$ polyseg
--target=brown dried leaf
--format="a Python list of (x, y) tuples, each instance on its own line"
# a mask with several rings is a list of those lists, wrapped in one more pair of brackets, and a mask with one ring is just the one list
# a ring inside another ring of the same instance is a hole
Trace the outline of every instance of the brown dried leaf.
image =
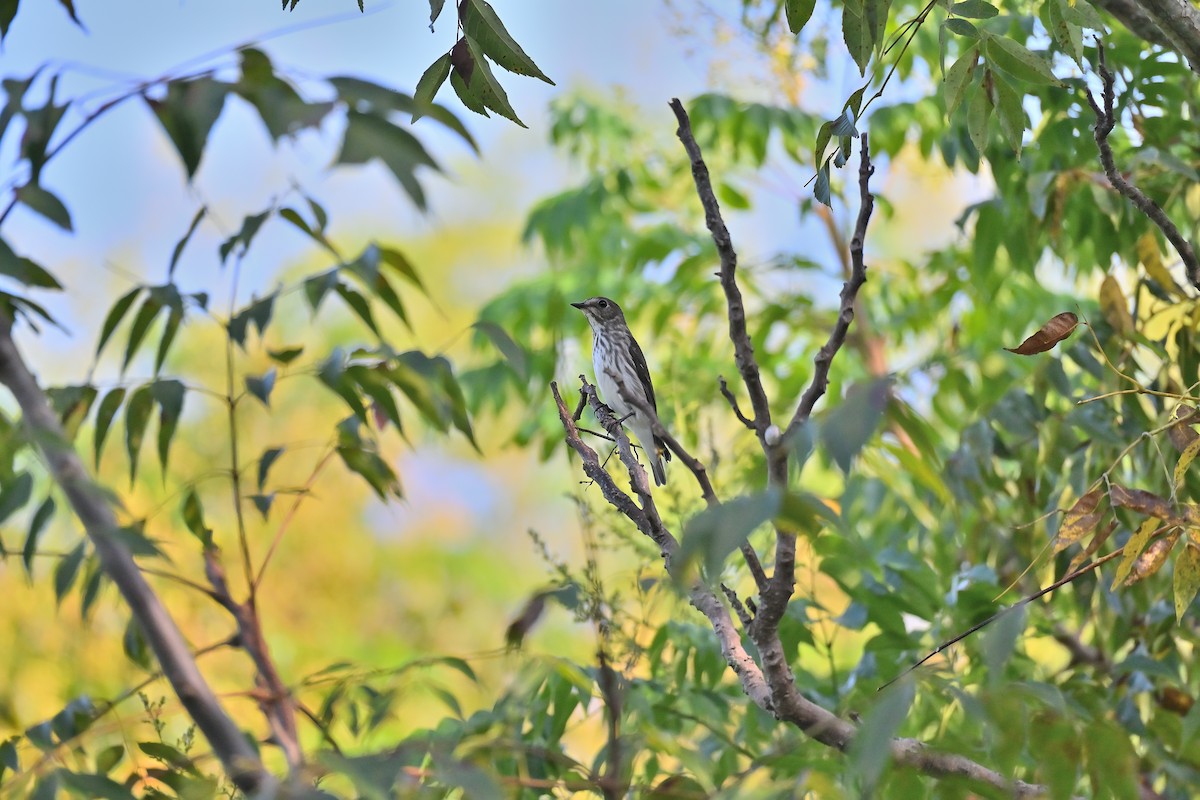
[(1141, 581), (1153, 575), (1161, 568), (1174, 545), (1180, 536), (1180, 532), (1176, 530), (1156, 540), (1139, 556), (1126, 580), (1124, 585), (1128, 587)]
[(1113, 505), (1130, 509), (1168, 522), (1174, 525), (1200, 524), (1200, 506), (1189, 503), (1173, 504), (1166, 499), (1145, 490), (1131, 489), (1115, 484), (1110, 487), (1109, 497)]
[(1117, 526), (1117, 522), (1113, 520), (1103, 529), (1096, 534), (1088, 545), (1075, 556), (1070, 563), (1067, 569), (1067, 574), (1075, 571), (1091, 558), (1108, 539)]
[(1166, 687), (1155, 694), (1155, 699), (1159, 706), (1165, 710), (1184, 716), (1189, 713), (1195, 702), (1193, 697), (1177, 687)]
[(1053, 552), (1057, 553), (1076, 543), (1093, 530), (1100, 520), (1102, 515), (1097, 509), (1102, 496), (1102, 491), (1099, 487), (1081, 496), (1066, 513), (1054, 542)]
[(1112, 585), (1112, 591), (1123, 583), (1130, 574), (1139, 556), (1156, 534), (1168, 529), (1158, 520), (1151, 516), (1143, 521), (1124, 546), (1123, 555), (1115, 574)]
[(1129, 311), (1129, 303), (1117, 281), (1110, 275), (1106, 275), (1101, 284), (1099, 295), (1099, 302), (1102, 314), (1106, 320), (1118, 333), (1125, 334), (1131, 333), (1135, 327), (1133, 319)]
[(1070, 335), (1078, 324), (1078, 316), (1072, 312), (1063, 312), (1053, 317), (1036, 332), (1023, 341), (1017, 348), (1004, 348), (1010, 352), (1020, 355), (1032, 355), (1048, 351), (1061, 341)]
[(1175, 448), (1182, 453), (1193, 441), (1200, 439), (1200, 435), (1190, 425), (1200, 420), (1196, 417), (1196, 408), (1181, 403), (1175, 410), (1173, 419), (1179, 423), (1167, 428), (1168, 437)]

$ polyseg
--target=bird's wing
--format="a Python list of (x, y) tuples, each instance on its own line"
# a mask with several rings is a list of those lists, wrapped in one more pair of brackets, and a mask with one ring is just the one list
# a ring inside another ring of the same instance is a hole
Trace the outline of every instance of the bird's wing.
[(630, 339), (632, 359), (635, 372), (645, 389), (652, 407), (657, 411), (657, 406), (651, 379), (646, 360), (642, 350), (631, 334)]

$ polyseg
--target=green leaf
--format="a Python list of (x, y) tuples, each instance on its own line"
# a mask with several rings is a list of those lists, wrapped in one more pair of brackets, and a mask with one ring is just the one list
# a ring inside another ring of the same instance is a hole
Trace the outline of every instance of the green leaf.
[(270, 395), (275, 385), (277, 372), (272, 368), (261, 376), (246, 376), (245, 381), (246, 387), (249, 392), (263, 403), (266, 407), (270, 408)]
[(207, 77), (190, 80), (168, 82), (166, 97), (159, 101), (142, 95), (161, 123), (183, 161), (189, 182), (198, 168), (209, 133), (224, 107), (228, 85)]
[(1025, 627), (1026, 611), (1025, 606), (1020, 606), (998, 618), (990, 629), (984, 633), (981, 648), (990, 679), (994, 683), (1000, 681), (1003, 675), (1004, 666), (1008, 662)]
[(336, 348), (331, 354), (320, 366), (318, 370), (318, 376), (319, 380), (343, 399), (354, 413), (356, 418), (366, 425), (368, 417), (366, 411), (356, 391), (354, 385), (347, 377), (344, 352), (340, 348)]
[(128, 292), (116, 301), (106, 316), (102, 328), (96, 355), (98, 357), (113, 333), (145, 287), (138, 286)]
[[(0, 42), (5, 37), (18, 10), (19, 4), (19, 0), (0, 0)], [(3, 128), (0, 128), (0, 136), (3, 132)], [(7, 741), (3, 747), (9, 747)], [(4, 770), (0, 770), (1, 777)]]
[(1175, 560), (1173, 585), (1174, 593), (1174, 606), (1177, 617), (1177, 621), (1181, 621), (1184, 615), (1200, 589), (1200, 548), (1197, 544), (1195, 534), (1189, 531), (1188, 538)]
[(496, 323), (480, 320), (475, 323), (473, 327), (491, 342), (504, 357), (510, 366), (522, 381), (527, 381), (530, 376), (527, 354), (523, 348), (519, 345)]
[(996, 110), (1001, 131), (1010, 145), (1019, 156), (1021, 152), (1026, 121), (1021, 94), (1004, 78), (994, 73), (994, 84), (997, 96)]
[(984, 32), (983, 38), (986, 56), (989, 62), (1018, 79), (1036, 84), (1053, 85), (1062, 85), (1054, 76), (1047, 61), (1029, 50), (1018, 42), (1005, 36), (999, 36)]
[(338, 284), (338, 268), (334, 268), (305, 279), (303, 286), (305, 296), (314, 314), (318, 311), (321, 304), (326, 294)]
[(1046, 0), (1045, 5), (1049, 32), (1058, 46), (1078, 64), (1082, 65), (1083, 55), (1082, 28), (1077, 24), (1066, 19), (1069, 7), (1069, 3), (1065, 0)]
[(212, 530), (206, 526), (203, 514), (203, 509), (199, 498), (194, 489), (189, 489), (181, 506), (181, 513), (186, 526), (191, 533), (199, 540), (205, 549), (211, 548), (213, 544)]
[(66, 231), (72, 231), (73, 227), (68, 209), (54, 194), (35, 183), (28, 183), (16, 190), (16, 199), (28, 208)]
[(81, 541), (68, 555), (60, 560), (54, 572), (54, 586), (57, 604), (61, 605), (62, 600), (74, 584), (85, 555), (86, 541)]
[(380, 249), (371, 243), (356, 260), (347, 265), (347, 269), (364, 284), (366, 288), (385, 303), (402, 323), (408, 326), (408, 316), (396, 291), (379, 268), (381, 257)]
[(158, 375), (161, 369), (176, 336), (184, 316), (182, 303), (171, 307), (170, 313), (167, 318), (155, 357), (153, 374)]
[(853, 459), (871, 439), (877, 430), (888, 400), (890, 380), (885, 378), (853, 384), (840, 404), (825, 414), (819, 429), (819, 439), (824, 448), (843, 471), (848, 474)]
[(964, 0), (953, 4), (950, 9), (950, 13), (957, 16), (978, 19), (988, 19), (996, 16), (999, 13), (995, 6), (985, 0)]
[(22, 553), (23, 564), (27, 573), (32, 579), (32, 561), (37, 552), (38, 540), (46, 525), (54, 514), (56, 506), (52, 497), (47, 497), (39, 506), (32, 519)]
[(160, 407), (158, 435), (158, 455), (163, 474), (167, 470), (169, 458), (169, 450), (181, 415), (186, 389), (182, 382), (172, 379), (155, 381), (151, 386), (151, 392)]
[(112, 770), (123, 758), (125, 754), (125, 746), (122, 744), (116, 744), (106, 748), (98, 753), (95, 760), (97, 770), (102, 774), (106, 774)]
[(818, 170), (814, 187), (814, 196), (817, 201), (827, 206), (831, 206), (830, 169), (829, 165), (825, 164)]
[(850, 770), (864, 782), (864, 796), (874, 795), (873, 789), (891, 758), (891, 742), (907, 717), (915, 696), (915, 685), (911, 675), (903, 677), (881, 694), (875, 696), (876, 702), (865, 715), (849, 748)]
[(426, 206), (425, 193), (416, 176), (416, 170), (421, 167), (439, 170), (438, 165), (415, 136), (391, 122), (383, 115), (349, 110), (347, 114), (347, 123), (341, 149), (336, 161), (340, 164), (362, 164), (378, 158), (385, 164), (418, 208), (424, 210)]
[(799, 34), (810, 19), (815, 6), (815, 0), (785, 0), (785, 14), (790, 33)]
[(284, 366), (288, 366), (305, 351), (303, 346), (296, 347), (284, 348), (278, 350), (268, 349), (267, 352), (269, 358), (273, 361)]
[(95, 428), (94, 441), (94, 457), (95, 469), (99, 469), (103, 445), (114, 417), (124, 399), (126, 392), (125, 388), (119, 387), (108, 392), (98, 406)]
[(440, 15), (444, 6), (445, 0), (429, 0), (430, 10), (430, 27), (431, 31), (435, 22)]
[(142, 305), (131, 324), (130, 331), (122, 364), (122, 374), (126, 370), (136, 354), (150, 327), (164, 306), (159, 294), (152, 289), (147, 295)]
[(503, 68), (516, 74), (537, 78), (553, 86), (553, 81), (548, 78), (510, 35), (490, 4), (483, 0), (467, 0), (461, 18), (463, 33), (477, 43), (482, 53)]
[(472, 71), (469, 85), (471, 92), (477, 96), (485, 107), (512, 121), (522, 127), (527, 127), (516, 114), (503, 88), (494, 75), (482, 49), (469, 35), (465, 39), (473, 60), (474, 67)]
[(152, 668), (151, 654), (145, 639), (135, 617), (130, 617), (125, 629), (122, 642), (124, 652), (129, 659), (142, 668), (148, 670)]
[(979, 48), (977, 44), (968, 49), (959, 57), (945, 74), (943, 85), (943, 95), (948, 115), (953, 114), (959, 105), (963, 97), (964, 91), (970, 83), (978, 62)]
[(846, 108), (843, 112), (837, 119), (833, 120), (830, 131), (831, 136), (838, 137), (857, 136), (858, 132), (855, 125), (855, 114), (850, 108)]
[(955, 17), (951, 17), (946, 20), (944, 24), (947, 29), (957, 35), (974, 39), (980, 38), (980, 32), (974, 25), (965, 19)]
[(154, 399), (150, 385), (146, 384), (134, 391), (127, 405), (125, 418), (126, 432), (126, 449), (130, 464), (130, 480), (131, 486), (136, 477), (138, 459), (154, 403)]
[(6, 276), (15, 280), (26, 286), (56, 290), (61, 290), (62, 286), (49, 272), (31, 260), (17, 255), (1, 237), (0, 239), (0, 275)]
[(976, 149), (980, 154), (984, 153), (988, 135), (988, 124), (993, 109), (991, 99), (987, 91), (985, 86), (980, 88), (971, 98), (967, 111), (967, 125), (970, 138)]
[(853, 59), (860, 69), (860, 74), (865, 76), (866, 67), (870, 60), (875, 43), (873, 37), (873, 27), (868, 23), (864, 0), (846, 0), (843, 5), (842, 22), (844, 41)]
[(5, 481), (0, 488), (0, 523), (4, 522), (14, 513), (23, 507), (31, 499), (33, 484), (33, 479), (29, 472), (22, 472), (10, 480)]
[(186, 755), (175, 748), (162, 742), (139, 742), (138, 746), (143, 753), (173, 768), (199, 774), (191, 759)]
[(1103, 19), (1091, 3), (1086, 0), (1075, 0), (1075, 2), (1067, 2), (1063, 8), (1065, 18), (1072, 23), (1103, 33), (1107, 33), (1108, 29)]
[(338, 282), (335, 288), (337, 292), (351, 309), (376, 336), (380, 335), (379, 331), (368, 302), (360, 293), (342, 282)]
[(203, 205), (195, 214), (185, 234), (176, 244), (173, 250), (169, 264), (168, 275), (169, 278), (173, 277), (174, 272), (184, 249), (200, 223), (206, 214), (207, 208)]
[[(485, 117), (489, 117), (486, 107), (476, 90), (470, 86), (460, 70), (461, 58), (458, 62), (453, 63), (453, 69), (450, 79), (451, 85), (456, 94), (465, 107), (472, 111)], [(467, 55), (467, 63), (473, 73), (473, 63)], [(463, 50), (466, 51), (465, 44)]]
[(373, 403), (372, 409), (377, 427), (383, 429), (385, 420), (391, 421), (403, 435), (403, 430), (398, 407), (392, 393), (392, 387), (385, 375), (378, 370), (361, 365), (354, 365), (348, 368), (347, 372), (365, 394), (370, 397)]
[(753, 530), (775, 518), (781, 507), (781, 493), (772, 489), (762, 493), (737, 497), (725, 503), (705, 509), (685, 523), (681, 547), (672, 567), (672, 573), (683, 579), (690, 575), (692, 566), (702, 565), (708, 580), (717, 580), (726, 558), (748, 540)]
[(96, 798), (104, 800), (134, 800), (134, 796), (127, 787), (101, 774), (91, 774), (77, 773), (64, 769), (58, 769), (57, 773), (64, 787), (69, 791), (89, 800)]
[(244, 217), (241, 227), (238, 232), (227, 239), (219, 246), (218, 251), (222, 264), (226, 261), (230, 253), (240, 245), (239, 255), (244, 255), (249, 249), (254, 239), (264, 223), (271, 216), (271, 208), (260, 213)]
[(276, 74), (268, 56), (259, 48), (249, 47), (240, 51), (242, 75), (240, 79), (231, 88), (254, 107), (272, 139), (277, 142), (285, 136), (293, 135), (304, 129), (317, 127), (334, 106), (332, 102), (307, 103), (292, 85)]
[(423, 293), (427, 294), (427, 290), (409, 259), (401, 251), (391, 248), (379, 246), (378, 251), (381, 262), (390, 267), (415, 286)]
[(268, 494), (255, 494), (248, 497), (265, 522), (269, 517), (269, 513), (275, 497), (275, 492)]
[(435, 96), (450, 74), (451, 70), (450, 54), (446, 53), (427, 68), (418, 81), (414, 94), (416, 109), (413, 113), (410, 122), (414, 123), (426, 113), (426, 109), (432, 106)]
[(263, 452), (259, 460), (257, 475), (257, 489), (262, 492), (266, 482), (271, 467), (280, 456), (284, 452), (285, 448), (272, 448)]

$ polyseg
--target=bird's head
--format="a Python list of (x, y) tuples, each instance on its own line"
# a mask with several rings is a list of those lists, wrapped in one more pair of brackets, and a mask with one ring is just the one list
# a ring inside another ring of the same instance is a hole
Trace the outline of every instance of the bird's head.
[(606, 297), (594, 297), (582, 302), (571, 303), (572, 306), (582, 311), (593, 328), (607, 325), (611, 323), (621, 323), (624, 319), (622, 311), (616, 302)]

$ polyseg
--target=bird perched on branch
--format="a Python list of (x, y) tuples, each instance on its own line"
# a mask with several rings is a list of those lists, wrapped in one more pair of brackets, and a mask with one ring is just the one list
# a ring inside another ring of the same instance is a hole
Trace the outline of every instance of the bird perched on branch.
[(619, 384), (623, 384), (626, 395), (657, 411), (654, 390), (644, 354), (631, 332), (620, 307), (613, 300), (603, 297), (594, 297), (583, 302), (570, 304), (585, 314), (593, 333), (593, 363), (597, 387), (603, 400), (627, 425), (647, 455), (656, 485), (665, 485), (666, 478), (663, 460), (670, 461), (671, 455), (663, 440), (653, 435), (652, 421), (622, 394)]

